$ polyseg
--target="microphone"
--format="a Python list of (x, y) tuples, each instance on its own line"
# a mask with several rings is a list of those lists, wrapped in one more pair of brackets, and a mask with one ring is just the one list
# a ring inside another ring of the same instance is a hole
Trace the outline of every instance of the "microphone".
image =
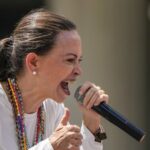
[[(145, 134), (143, 130), (137, 127), (130, 122), (124, 117), (120, 114), (107, 104), (104, 102), (100, 103), (100, 104), (96, 106), (92, 106), (92, 109), (99, 114), (105, 118), (113, 124), (115, 125), (124, 131), (128, 134), (135, 139), (140, 142), (142, 142), (145, 136)], [(74, 96), (77, 100), (78, 102), (82, 104), (85, 96), (86, 94), (86, 92), (82, 95), (79, 94), (79, 89), (80, 91), (81, 86), (77, 88), (75, 92)]]

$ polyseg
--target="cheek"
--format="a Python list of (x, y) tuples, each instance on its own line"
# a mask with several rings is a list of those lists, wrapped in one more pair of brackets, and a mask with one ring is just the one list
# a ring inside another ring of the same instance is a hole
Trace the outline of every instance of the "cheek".
[(59, 62), (56, 63), (52, 65), (51, 63), (51, 65), (47, 65), (44, 69), (42, 75), (43, 80), (49, 80), (48, 83), (51, 82), (51, 84), (55, 85), (56, 84), (60, 82), (70, 75), (71, 75), (71, 74), (73, 71), (73, 66), (71, 65), (66, 64), (62, 62), (59, 63)]
[(61, 68), (60, 73), (62, 75), (66, 76), (66, 77), (72, 73), (73, 71), (73, 66), (69, 65), (70, 66), (66, 65), (65, 66)]
[(67, 76), (71, 74), (73, 69), (71, 68), (73, 67), (66, 67), (62, 66), (64, 67), (56, 67), (55, 69), (51, 70), (46, 73), (46, 78), (50, 80), (49, 81), (53, 84), (53, 83), (57, 83), (58, 81), (58, 83), (65, 79)]
[(55, 70), (56, 76), (60, 76), (60, 79), (62, 75), (63, 77), (68, 75), (72, 73), (73, 69), (73, 66), (71, 65), (66, 64), (62, 63), (61, 65), (55, 67)]

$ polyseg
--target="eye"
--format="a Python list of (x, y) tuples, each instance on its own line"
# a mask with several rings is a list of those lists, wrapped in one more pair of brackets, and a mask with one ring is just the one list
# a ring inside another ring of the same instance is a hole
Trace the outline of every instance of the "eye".
[(67, 62), (74, 64), (76, 63), (76, 59), (72, 58), (68, 58), (70, 59), (67, 59)]
[(78, 59), (76, 58), (70, 58), (66, 59), (66, 61), (67, 62), (74, 65), (79, 63), (84, 59), (80, 58)]

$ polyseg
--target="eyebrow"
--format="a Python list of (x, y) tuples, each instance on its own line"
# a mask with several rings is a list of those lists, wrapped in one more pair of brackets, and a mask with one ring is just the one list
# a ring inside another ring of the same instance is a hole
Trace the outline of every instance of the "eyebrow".
[[(78, 56), (76, 54), (72, 53), (67, 53), (66, 56), (74, 56), (76, 59)], [(84, 57), (82, 56), (79, 58), (82, 59)]]

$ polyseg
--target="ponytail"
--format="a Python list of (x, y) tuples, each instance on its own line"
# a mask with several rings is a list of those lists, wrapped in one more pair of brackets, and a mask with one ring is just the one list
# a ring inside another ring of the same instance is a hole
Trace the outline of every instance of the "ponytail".
[(0, 81), (6, 81), (7, 79), (7, 78), (15, 76), (13, 74), (13, 67), (11, 59), (11, 55), (13, 48), (13, 38), (11, 37), (3, 39), (0, 42)]

